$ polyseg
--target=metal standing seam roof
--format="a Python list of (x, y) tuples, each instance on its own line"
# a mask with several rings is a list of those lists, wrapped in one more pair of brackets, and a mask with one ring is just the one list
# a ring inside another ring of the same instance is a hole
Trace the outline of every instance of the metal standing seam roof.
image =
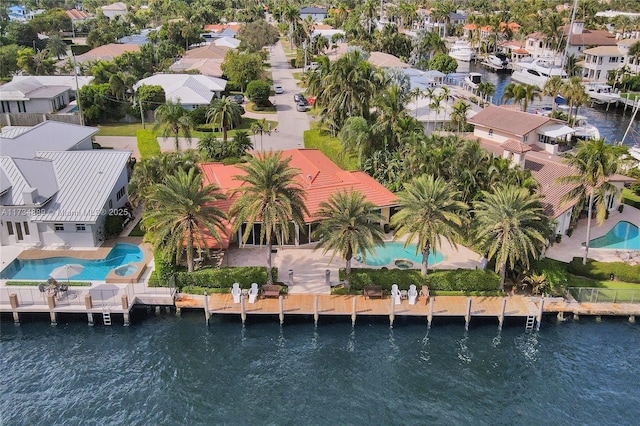
[(136, 89), (143, 85), (160, 85), (165, 90), (166, 98), (175, 102), (179, 99), (182, 104), (204, 104), (208, 105), (213, 97), (215, 91), (224, 91), (227, 81), (219, 78), (202, 75), (176, 74), (157, 74), (141, 80), (133, 87)]
[(28, 130), (21, 129), (18, 131), (0, 134), (0, 154), (11, 157), (27, 158), (28, 159), (35, 157), (38, 150), (46, 149), (53, 151), (66, 151), (72, 149), (79, 143), (94, 135), (98, 130), (97, 128), (77, 125), (49, 120), (32, 127)]
[(37, 188), (37, 197), (34, 201), (34, 205), (40, 205), (52, 197), (59, 189), (51, 160), (12, 158), (3, 155), (0, 159), (0, 169), (2, 171), (0, 187), (6, 188), (6, 192), (0, 197), (0, 203), (4, 206), (20, 206), (31, 205), (31, 203), (26, 203), (23, 197), (23, 192), (31, 188)]
[(37, 152), (40, 157), (51, 160), (59, 187), (58, 192), (45, 207), (45, 213), (34, 216), (32, 220), (42, 222), (56, 222), (95, 223), (99, 217), (122, 172), (127, 166), (131, 153), (127, 151), (115, 151), (94, 150), (90, 151), (51, 151)]

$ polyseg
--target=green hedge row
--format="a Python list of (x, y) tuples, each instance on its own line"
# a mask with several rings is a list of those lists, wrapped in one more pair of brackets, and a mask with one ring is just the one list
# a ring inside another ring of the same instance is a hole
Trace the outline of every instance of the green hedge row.
[[(454, 270), (442, 270), (430, 272), (426, 277), (421, 275), (419, 270), (406, 270), (394, 269), (390, 270), (376, 269), (352, 269), (349, 281), (352, 290), (360, 290), (369, 285), (381, 285), (384, 291), (390, 292), (392, 284), (397, 284), (400, 290), (408, 290), (410, 285), (414, 284), (419, 289), (424, 285), (428, 285), (430, 290), (473, 292), (474, 291), (498, 291), (500, 287), (500, 279), (498, 275), (491, 271), (458, 269)], [(344, 269), (340, 269), (340, 279), (344, 280), (346, 276)]]
[[(233, 283), (238, 282), (241, 288), (250, 288), (252, 283), (257, 283), (261, 285), (267, 282), (267, 273), (265, 267), (252, 266), (248, 267), (237, 267), (219, 268), (201, 269), (191, 273), (187, 272), (178, 272), (176, 275), (176, 285), (178, 288), (191, 287), (214, 288), (228, 288), (232, 287)], [(272, 272), (273, 281), (276, 283), (278, 275), (278, 269), (273, 267)]]
[(640, 283), (640, 265), (629, 265), (623, 262), (599, 262), (588, 259), (586, 266), (582, 264), (582, 258), (576, 257), (569, 263), (568, 270), (570, 273), (598, 280), (609, 280), (612, 273), (616, 280), (631, 283)]
[(141, 158), (149, 158), (155, 156), (159, 156), (161, 153), (159, 144), (156, 136), (154, 132), (150, 130), (138, 130), (136, 133), (138, 149), (140, 153)]

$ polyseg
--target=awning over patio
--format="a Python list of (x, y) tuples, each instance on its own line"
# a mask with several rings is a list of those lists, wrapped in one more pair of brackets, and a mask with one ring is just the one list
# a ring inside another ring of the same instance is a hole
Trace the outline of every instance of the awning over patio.
[(574, 129), (566, 125), (558, 123), (560, 124), (552, 124), (546, 125), (541, 128), (538, 133), (544, 136), (555, 139), (559, 138), (575, 133)]

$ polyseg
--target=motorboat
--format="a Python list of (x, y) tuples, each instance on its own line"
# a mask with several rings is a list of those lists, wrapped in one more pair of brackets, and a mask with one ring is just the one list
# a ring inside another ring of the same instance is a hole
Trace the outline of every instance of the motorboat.
[(600, 134), (599, 129), (595, 126), (589, 123), (587, 118), (579, 115), (576, 117), (575, 124), (572, 126), (575, 131), (574, 136), (579, 139), (590, 140), (600, 139)]
[(511, 70), (511, 63), (509, 59), (506, 54), (502, 53), (495, 53), (497, 54), (490, 55), (486, 58), (483, 64), (497, 71), (506, 70)]
[(632, 157), (639, 161), (640, 161), (640, 144), (636, 144), (629, 148), (629, 152)]
[(619, 101), (621, 98), (619, 93), (617, 93), (613, 87), (607, 84), (599, 83), (590, 83), (585, 88), (586, 92), (589, 96), (594, 102), (599, 104), (612, 103)]
[(537, 58), (524, 58), (513, 65), (514, 69), (512, 76), (512, 80), (526, 84), (534, 85), (542, 90), (547, 81), (552, 77), (557, 76), (564, 80), (567, 80), (567, 75), (561, 66), (555, 64), (554, 58), (548, 57), (539, 57)]
[(455, 59), (460, 61), (469, 62), (474, 58), (475, 54), (474, 50), (467, 41), (461, 40), (457, 40), (450, 48), (449, 55)]
[(474, 72), (472, 72), (467, 75), (464, 80), (464, 86), (469, 89), (474, 90), (478, 88), (478, 86), (482, 81), (482, 74)]

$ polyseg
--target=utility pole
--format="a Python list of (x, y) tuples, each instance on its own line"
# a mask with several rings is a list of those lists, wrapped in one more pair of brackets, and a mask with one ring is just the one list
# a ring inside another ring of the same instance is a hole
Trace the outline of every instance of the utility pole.
[(137, 100), (139, 107), (140, 111), (141, 119), (143, 130), (145, 129), (144, 111), (143, 108), (142, 101), (139, 96)]
[(76, 101), (80, 117), (81, 125), (84, 126), (85, 124), (82, 108), (81, 104), (79, 87), (78, 78), (79, 68), (76, 61), (75, 54), (71, 51), (74, 64), (74, 70), (76, 86)]

